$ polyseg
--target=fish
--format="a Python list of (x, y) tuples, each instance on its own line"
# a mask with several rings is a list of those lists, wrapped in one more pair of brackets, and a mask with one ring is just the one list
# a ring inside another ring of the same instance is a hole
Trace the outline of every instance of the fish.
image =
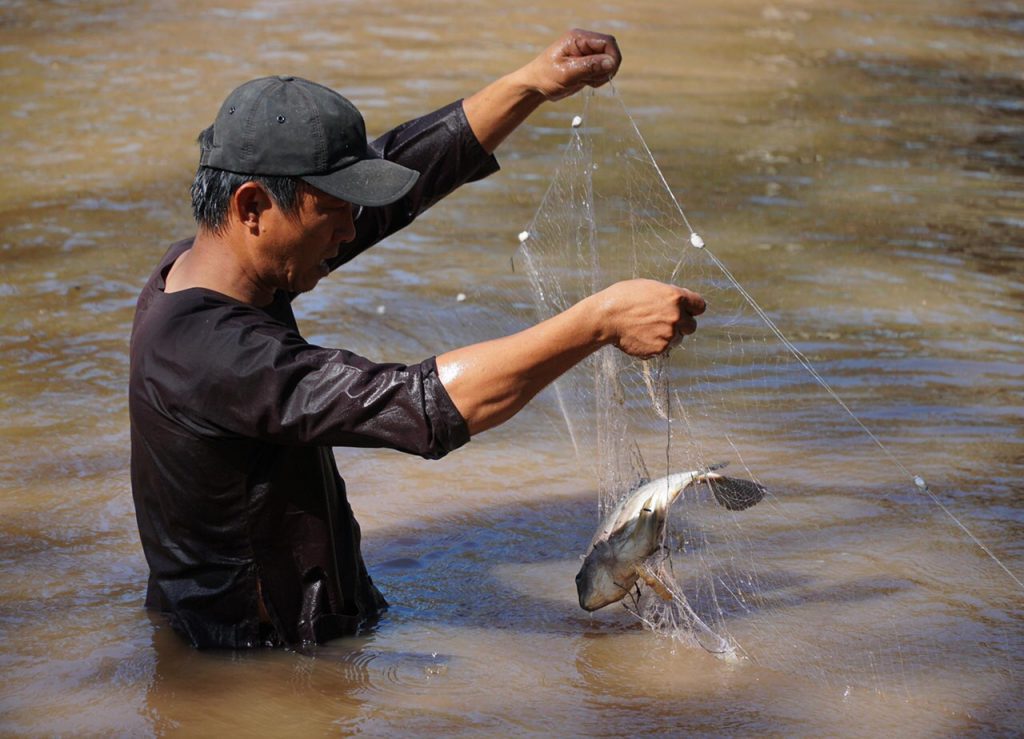
[(728, 465), (721, 463), (706, 468), (673, 474), (643, 484), (621, 501), (600, 524), (593, 537), (576, 580), (579, 603), (584, 610), (591, 612), (623, 599), (641, 578), (665, 600), (671, 600), (671, 594), (644, 562), (658, 550), (663, 540), (669, 509), (687, 487), (702, 482), (707, 482), (716, 501), (728, 510), (737, 511), (746, 509), (761, 501), (767, 492), (766, 488), (752, 481), (724, 476), (715, 471)]

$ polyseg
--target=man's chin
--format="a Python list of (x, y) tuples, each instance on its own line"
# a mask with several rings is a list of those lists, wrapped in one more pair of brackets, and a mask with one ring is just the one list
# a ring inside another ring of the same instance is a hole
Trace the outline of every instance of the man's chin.
[(309, 292), (318, 285), (320, 281), (330, 273), (330, 269), (323, 263), (322, 263), (300, 282), (296, 282), (289, 286), (291, 291), (295, 294)]

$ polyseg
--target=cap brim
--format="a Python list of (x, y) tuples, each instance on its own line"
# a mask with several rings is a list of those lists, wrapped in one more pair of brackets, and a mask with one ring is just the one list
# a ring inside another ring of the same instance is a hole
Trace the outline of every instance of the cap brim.
[(328, 194), (351, 203), (364, 206), (378, 206), (390, 204), (398, 200), (410, 191), (419, 176), (418, 172), (384, 159), (370, 158), (361, 160), (334, 172), (320, 175), (301, 175), (300, 179)]

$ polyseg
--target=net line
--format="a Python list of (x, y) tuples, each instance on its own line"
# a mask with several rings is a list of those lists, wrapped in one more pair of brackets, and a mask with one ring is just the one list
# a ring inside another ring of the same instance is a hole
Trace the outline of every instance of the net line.
[[(638, 629), (663, 637), (644, 646), (703, 660), (706, 652), (750, 676), (771, 670), (855, 720), (867, 703), (900, 715), (909, 704), (936, 708), (959, 688), (958, 675), (970, 670), (981, 696), (1004, 690), (1007, 673), (1023, 674), (1019, 580), (981, 540), (990, 535), (932, 494), (909, 466), (946, 481), (946, 457), (899, 463), (904, 443), (941, 456), (930, 420), (902, 407), (898, 382), (880, 387), (860, 328), (839, 334), (821, 320), (817, 295), (786, 287), (780, 309), (763, 309), (753, 297), (777, 277), (778, 263), (751, 245), (762, 239), (756, 218), (729, 215), (707, 249), (683, 211), (688, 189), (670, 190), (665, 175), (706, 189), (699, 160), (671, 149), (660, 166), (622, 99), (608, 87), (581, 95), (561, 126), (543, 125), (536, 134), (557, 142), (533, 180), (539, 202), (519, 232), (509, 271), (503, 261), (458, 312), (468, 335), (482, 340), (523, 330), (622, 279), (647, 278), (681, 285), (703, 295), (709, 306), (696, 331), (668, 353), (644, 361), (605, 346), (562, 376), (525, 408), (522, 419), (553, 454), (545, 473), (561, 490), (575, 490), (586, 511), (598, 494), (594, 521), (575, 515), (552, 521), (568, 545), (558, 556), (557, 592), (574, 630), (582, 621), (572, 581), (602, 520), (639, 486), (664, 476), (728, 463), (725, 474), (762, 485), (769, 491), (756, 507), (738, 512), (721, 508), (706, 483), (688, 487), (671, 508), (662, 548), (645, 560), (639, 590), (586, 616), (587, 631), (619, 634)], [(810, 276), (822, 292), (829, 290), (829, 274)], [(744, 262), (727, 267), (726, 246)], [(998, 511), (981, 523), (1002, 526)], [(968, 486), (949, 493), (974, 494)]]
[[(1009, 577), (1020, 590), (1024, 592), (1024, 582), (946, 505), (937, 497), (923, 477), (911, 471), (860, 418), (814, 366), (809, 359), (785, 334), (755, 299), (735, 277), (724, 262), (709, 248), (691, 224), (633, 117), (613, 84), (609, 82), (610, 94), (605, 96), (614, 99), (641, 147), (644, 158), (652, 168), (664, 192), (689, 233), (689, 243), (681, 245), (680, 250), (697, 250), (708, 259), (795, 360), (886, 458), (977, 547)], [(528, 239), (536, 231), (538, 222), (554, 192), (556, 180), (552, 178), (527, 229), (520, 233), (520, 253), (524, 256), (536, 295), (542, 304), (548, 301), (543, 285), (536, 279), (537, 271), (530, 256)], [(598, 228), (595, 211), (593, 172), (596, 167), (586, 166), (584, 170), (584, 210), (590, 264), (596, 260), (596, 235)], [(583, 115), (574, 119), (570, 142), (562, 161), (577, 158), (589, 163), (593, 149), (581, 133), (580, 127), (587, 119), (594, 93), (585, 94)], [(580, 453), (578, 436), (565, 401), (564, 383), (557, 383), (554, 391), (576, 453)], [(671, 381), (666, 372), (661, 390), (665, 398), (659, 401), (658, 392), (649, 386), (649, 398), (656, 407), (660, 403), (666, 412), (671, 406)], [(642, 372), (645, 380), (653, 373), (662, 374), (663, 358), (655, 358), (644, 363)], [(675, 284), (686, 260), (683, 254), (675, 263), (666, 282)], [(666, 471), (670, 468), (672, 433), (666, 425), (665, 446)], [(595, 291), (601, 287), (595, 279), (591, 279), (590, 292)], [(572, 302), (559, 295), (562, 310)]]

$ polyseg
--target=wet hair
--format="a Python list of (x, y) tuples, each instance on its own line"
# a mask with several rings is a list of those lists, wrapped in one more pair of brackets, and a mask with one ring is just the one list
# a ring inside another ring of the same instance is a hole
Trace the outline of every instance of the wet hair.
[[(297, 214), (299, 207), (299, 195), (305, 183), (295, 177), (241, 174), (199, 165), (190, 189), (193, 215), (196, 222), (201, 228), (217, 233), (221, 232), (227, 224), (227, 219), (231, 197), (237, 188), (248, 182), (256, 182), (263, 187), (275, 203), (287, 214)], [(212, 127), (204, 130), (196, 140), (202, 149), (212, 146)]]

